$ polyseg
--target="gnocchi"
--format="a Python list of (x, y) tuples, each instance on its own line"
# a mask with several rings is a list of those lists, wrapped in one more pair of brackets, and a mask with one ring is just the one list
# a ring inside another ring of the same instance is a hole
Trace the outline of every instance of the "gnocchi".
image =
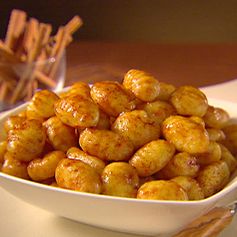
[(227, 112), (224, 109), (212, 106), (208, 106), (207, 112), (206, 113), (203, 117), (204, 120), (206, 125), (211, 128), (221, 129), (227, 125), (227, 123), (229, 120), (229, 116)]
[(79, 160), (87, 164), (93, 168), (100, 174), (101, 174), (105, 167), (105, 162), (98, 158), (94, 156), (91, 156), (86, 153), (80, 149), (76, 147), (72, 147), (70, 148), (69, 148), (66, 155), (67, 155), (67, 158), (72, 159)]
[(55, 104), (55, 113), (56, 115), (61, 121), (69, 126), (82, 128), (94, 126), (98, 123), (99, 117), (99, 109), (95, 102), (93, 102), (90, 98), (86, 98), (82, 96), (73, 94), (73, 95), (63, 98), (59, 99)]
[(100, 175), (91, 167), (82, 161), (65, 158), (61, 160), (56, 168), (55, 173), (55, 178), (58, 185), (60, 187), (73, 190), (84, 192), (97, 193), (101, 193), (102, 185)]
[(141, 148), (133, 155), (129, 161), (130, 164), (134, 167), (135, 167), (140, 177), (146, 177), (154, 174), (160, 170), (170, 161), (173, 156), (175, 152), (175, 147), (170, 143), (164, 140), (158, 139), (160, 140), (155, 140), (148, 143)]
[(78, 143), (78, 137), (76, 133), (74, 128), (69, 126), (65, 124), (56, 116), (52, 116), (42, 124), (46, 128), (46, 132), (47, 140), (51, 146), (52, 145), (55, 150), (60, 150), (64, 152), (66, 152), (69, 148), (77, 145)]
[(176, 113), (175, 108), (169, 103), (165, 101), (157, 100), (156, 101), (143, 104), (140, 105), (139, 108), (145, 110), (148, 114), (157, 124), (161, 124), (165, 119), (171, 115), (175, 115)]
[(176, 200), (180, 201), (199, 200), (209, 197), (222, 189), (230, 181), (230, 177), (237, 170), (237, 124), (232, 123), (229, 115), (224, 109), (215, 107), (209, 104), (205, 94), (197, 88), (190, 86), (183, 86), (177, 87), (167, 83), (158, 81), (153, 75), (140, 70), (132, 69), (127, 72), (121, 82), (111, 81), (100, 81), (90, 85), (84, 82), (77, 82), (60, 94), (45, 90), (37, 92), (24, 110), (7, 118), (2, 127), (7, 137), (0, 142), (0, 166), (1, 172), (28, 180), (32, 180), (46, 185), (83, 192), (130, 198), (160, 200)]
[(197, 116), (201, 117), (205, 115), (208, 108), (208, 102), (206, 97), (205, 94), (198, 89), (194, 87), (190, 86), (182, 86), (178, 88), (171, 94), (171, 96), (170, 101), (180, 115)]
[(79, 143), (80, 145), (84, 151), (91, 155), (97, 156), (99, 158), (103, 160), (111, 161), (115, 161), (128, 160), (132, 154), (134, 149), (132, 142), (119, 134), (116, 133), (112, 131), (107, 130), (103, 130), (92, 128), (87, 128), (80, 134)]
[(188, 200), (188, 196), (186, 191), (179, 185), (175, 182), (170, 180), (167, 181), (163, 180), (157, 180), (153, 181), (150, 181), (143, 184), (139, 189), (137, 194), (137, 198), (140, 199), (144, 199), (163, 200), (180, 200), (185, 201), (183, 200)]
[(13, 158), (10, 153), (6, 152), (4, 158), (4, 160), (2, 166), (2, 172), (7, 174), (15, 176), (21, 178), (25, 179), (29, 179), (29, 175), (27, 171), (27, 163), (23, 162), (24, 161), (18, 160)]
[(227, 183), (230, 175), (230, 172), (227, 164), (223, 161), (218, 161), (204, 167), (199, 173), (197, 179), (204, 194), (204, 197), (208, 197), (212, 195), (223, 188)]
[(129, 163), (123, 162), (112, 162), (105, 167), (101, 175), (102, 179), (103, 187), (102, 193), (106, 195), (116, 196), (127, 197), (131, 197), (135, 198), (137, 194), (137, 190), (139, 186), (139, 177), (137, 172), (135, 168), (130, 165)]
[(93, 100), (97, 103), (104, 112), (111, 116), (118, 116), (121, 112), (128, 111), (129, 111), (135, 108), (135, 103), (132, 96), (123, 89), (122, 85), (117, 82), (107, 81), (104, 82), (97, 82), (92, 86), (91, 91), (91, 96)]
[(155, 175), (159, 177), (159, 176), (165, 179), (170, 179), (179, 176), (183, 176), (196, 177), (198, 173), (200, 166), (198, 163), (197, 157), (186, 152), (181, 152), (176, 154), (172, 157), (172, 158), (163, 169), (160, 170), (160, 171)]
[(132, 69), (125, 74), (123, 82), (123, 86), (128, 90), (132, 92), (137, 98), (143, 101), (148, 102), (155, 100), (158, 96), (160, 92), (160, 85), (157, 79), (148, 73), (140, 70)]
[(47, 154), (42, 158), (35, 159), (29, 162), (28, 166), (27, 164), (27, 169), (28, 173), (32, 180), (39, 181), (47, 180), (48, 179), (54, 177), (55, 171), (56, 168), (60, 160), (61, 160), (66, 157), (64, 152), (55, 150), (55, 151), (50, 152)]
[(8, 133), (7, 142), (7, 152), (9, 152), (13, 158), (19, 160), (27, 162), (32, 160), (40, 155), (43, 150), (46, 138), (45, 130), (44, 130), (42, 125), (40, 121), (38, 120), (25, 120), (21, 125), (21, 126), (15, 129), (11, 129)]
[(135, 148), (136, 149), (137, 149), (149, 142), (158, 139), (160, 136), (160, 126), (156, 124), (154, 120), (143, 110), (134, 110), (132, 111), (123, 113), (118, 116), (112, 125), (112, 131), (121, 135), (129, 139), (133, 144)]
[(188, 176), (178, 176), (172, 179), (171, 180), (175, 182), (181, 186), (187, 193), (189, 201), (190, 200), (200, 200), (204, 198), (204, 194), (199, 184), (195, 179)]
[(198, 155), (197, 158), (199, 164), (204, 165), (210, 164), (214, 162), (219, 161), (221, 158), (222, 153), (220, 145), (216, 142), (210, 141), (207, 152), (203, 153)]
[(54, 106), (55, 102), (59, 99), (58, 94), (57, 96), (54, 92), (47, 90), (42, 90), (35, 93), (28, 106), (27, 105), (26, 114), (27, 118), (32, 119), (45, 119), (50, 117), (54, 115)]
[(209, 143), (209, 137), (207, 132), (203, 125), (198, 122), (197, 122), (192, 119), (178, 115), (173, 115), (175, 116), (170, 116), (166, 119), (165, 120), (162, 125), (162, 132), (165, 138), (170, 142), (175, 145), (175, 146), (178, 151), (187, 152), (191, 154), (204, 153), (208, 151)]

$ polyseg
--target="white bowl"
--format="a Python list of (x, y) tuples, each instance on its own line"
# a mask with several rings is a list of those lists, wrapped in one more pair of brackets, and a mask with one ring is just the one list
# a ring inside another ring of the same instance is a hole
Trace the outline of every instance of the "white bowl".
[[(136, 199), (115, 197), (86, 193), (72, 191), (49, 186), (17, 178), (0, 172), (0, 184), (5, 190), (24, 201), (46, 210), (60, 216), (91, 225), (122, 232), (150, 235), (164, 234), (174, 232), (179, 230), (191, 221), (209, 210), (215, 206), (225, 205), (237, 199), (237, 174), (234, 175), (230, 183), (222, 190), (216, 194), (206, 199), (198, 201), (170, 201), (148, 200), (140, 200)], [(237, 118), (237, 104), (221, 100), (209, 99), (209, 104), (211, 104), (226, 109), (232, 117)], [(0, 126), (1, 132), (5, 119), (10, 115), (15, 114), (24, 109), (27, 105), (23, 105), (15, 109), (5, 113), (0, 118)]]

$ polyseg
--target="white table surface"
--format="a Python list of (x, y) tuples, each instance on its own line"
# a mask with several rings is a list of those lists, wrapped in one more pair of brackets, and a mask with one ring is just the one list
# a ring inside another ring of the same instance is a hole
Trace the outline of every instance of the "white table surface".
[[(76, 222), (56, 216), (48, 212), (26, 203), (16, 198), (4, 190), (0, 186), (0, 237), (54, 237), (52, 236), (60, 237), (112, 237), (134, 237), (137, 235), (126, 234), (98, 228)], [(237, 82), (235, 79), (233, 82), (222, 85), (221, 90), (216, 86), (204, 89), (205, 93), (210, 96), (216, 98), (229, 100), (233, 102), (237, 102)], [(237, 214), (231, 224), (218, 236), (223, 237), (233, 237), (237, 236)]]

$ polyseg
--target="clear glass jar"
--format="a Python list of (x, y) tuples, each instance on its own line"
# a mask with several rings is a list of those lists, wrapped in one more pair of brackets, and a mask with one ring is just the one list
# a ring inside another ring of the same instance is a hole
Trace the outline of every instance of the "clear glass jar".
[(44, 60), (40, 60), (31, 63), (5, 62), (4, 58), (0, 58), (0, 112), (13, 108), (31, 99), (33, 94), (38, 90), (44, 89), (48, 89), (56, 92), (60, 90), (64, 87), (65, 82), (66, 68), (66, 53), (64, 52), (61, 58), (51, 58)]

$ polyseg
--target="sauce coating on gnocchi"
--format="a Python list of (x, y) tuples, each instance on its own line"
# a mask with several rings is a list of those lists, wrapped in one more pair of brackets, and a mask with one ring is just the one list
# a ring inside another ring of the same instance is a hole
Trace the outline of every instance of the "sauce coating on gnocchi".
[(167, 83), (158, 81), (155, 76), (140, 70), (132, 69), (125, 74), (122, 82), (108, 81), (100, 81), (90, 85), (84, 82), (77, 82), (60, 94), (45, 90), (38, 91), (26, 107), (25, 111), (9, 116), (6, 120), (2, 129), (6, 134), (6, 139), (0, 142), (0, 172), (60, 188), (83, 192), (122, 197), (142, 199), (187, 201), (192, 200), (199, 200), (209, 197), (224, 188), (237, 168), (237, 126), (224, 108), (218, 108), (211, 105), (203, 92), (197, 88), (190, 86), (177, 87)]

